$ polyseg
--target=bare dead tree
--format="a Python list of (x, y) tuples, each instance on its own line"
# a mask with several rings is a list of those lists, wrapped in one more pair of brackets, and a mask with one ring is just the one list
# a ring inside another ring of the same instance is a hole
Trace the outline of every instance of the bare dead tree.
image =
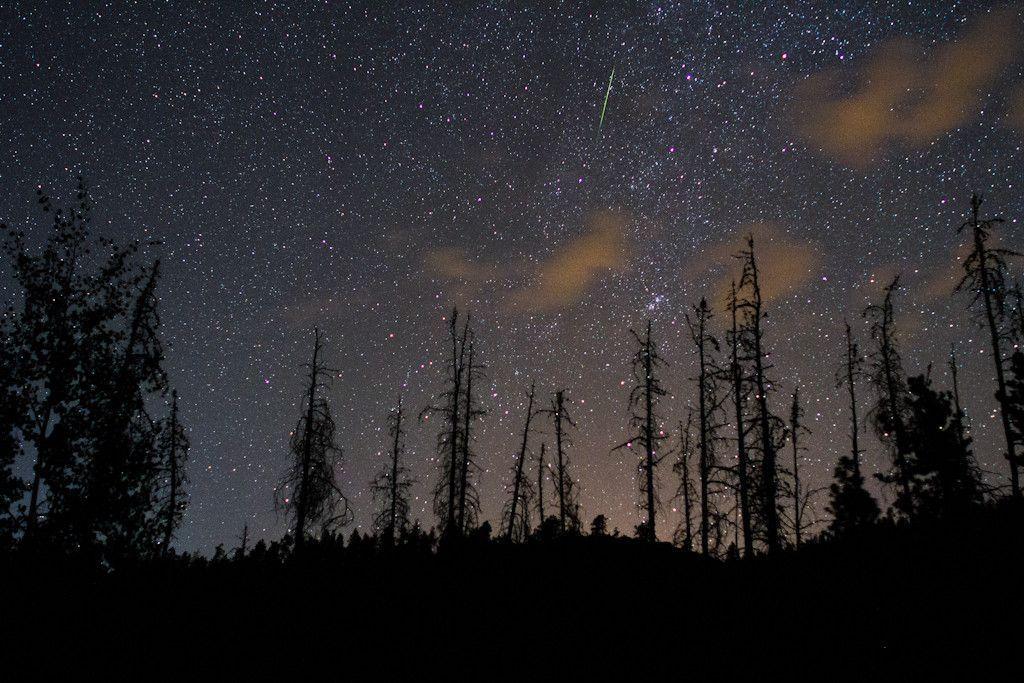
[(729, 335), (729, 342), (731, 351), (729, 373), (732, 392), (735, 421), (737, 449), (737, 469), (736, 474), (740, 524), (742, 530), (743, 552), (744, 557), (753, 557), (753, 535), (750, 502), (750, 467), (746, 442), (746, 432), (744, 408), (747, 394), (747, 383), (744, 373), (740, 351), (744, 344), (744, 330), (739, 326), (738, 315), (740, 304), (738, 299), (736, 283), (732, 282), (729, 304), (731, 316), (731, 329)]
[(1006, 380), (1002, 345), (1007, 333), (1004, 331), (1007, 259), (1021, 255), (1017, 252), (1009, 249), (989, 246), (993, 228), (1004, 221), (1000, 216), (982, 220), (979, 216), (982, 197), (976, 193), (972, 195), (970, 216), (957, 230), (958, 235), (969, 229), (973, 249), (963, 263), (964, 274), (955, 291), (969, 291), (973, 295), (969, 306), (976, 309), (980, 303), (982, 309), (975, 315), (979, 326), (988, 329), (997, 383), (997, 397), (1006, 446), (1005, 457), (1009, 463), (1011, 495), (1014, 499), (1020, 499), (1019, 462), (1015, 450), (1015, 441), (1006, 402)]
[(433, 491), (433, 508), (441, 529), (442, 538), (448, 538), (457, 533), (459, 529), (456, 516), (459, 487), (459, 461), (462, 427), (461, 415), (463, 382), (468, 324), (464, 326), (460, 336), (458, 325), (458, 310), (454, 307), (449, 322), (449, 340), (451, 347), (451, 355), (445, 382), (445, 388), (438, 396), (437, 404), (428, 405), (420, 414), (420, 420), (426, 420), (436, 415), (442, 423), (436, 442), (437, 459), (440, 472)]
[(792, 450), (792, 468), (791, 472), (792, 486), (790, 493), (793, 505), (792, 525), (794, 533), (794, 547), (798, 549), (801, 545), (803, 531), (812, 525), (806, 523), (806, 512), (817, 489), (805, 489), (800, 480), (800, 455), (804, 448), (801, 444), (801, 437), (810, 435), (810, 431), (803, 423), (804, 412), (799, 400), (799, 387), (793, 392), (789, 423), (789, 434)]
[(539, 519), (539, 524), (543, 524), (546, 518), (545, 502), (544, 495), (544, 475), (548, 468), (545, 462), (546, 443), (542, 442), (538, 456), (537, 471), (537, 503)]
[(687, 419), (685, 425), (681, 421), (679, 425), (680, 443), (679, 455), (673, 466), (674, 471), (681, 480), (675, 497), (683, 501), (683, 516), (675, 535), (676, 543), (682, 546), (686, 552), (693, 552), (693, 538), (692, 525), (693, 521), (692, 508), (693, 500), (696, 496), (696, 491), (690, 475), (690, 463), (693, 453), (693, 410), (689, 409), (687, 413)]
[(483, 379), (484, 365), (477, 363), (475, 351), (475, 336), (469, 325), (468, 315), (463, 339), (468, 346), (468, 353), (463, 371), (464, 375), (464, 403), (462, 412), (463, 424), (461, 435), (461, 448), (459, 464), (459, 488), (457, 525), (461, 535), (465, 535), (471, 526), (475, 528), (480, 507), (479, 495), (475, 485), (475, 477), (478, 469), (475, 463), (475, 452), (472, 447), (474, 439), (472, 427), (475, 421), (486, 414), (486, 410), (479, 407), (474, 399), (473, 386), (474, 379)]
[(567, 530), (579, 530), (578, 508), (576, 486), (570, 472), (570, 461), (565, 448), (572, 444), (566, 429), (570, 427), (575, 428), (576, 424), (566, 408), (565, 390), (557, 390), (550, 407), (542, 412), (552, 417), (555, 431), (556, 447), (556, 464), (554, 472), (557, 490), (559, 514), (559, 532), (564, 535)]
[(706, 299), (702, 297), (698, 305), (693, 307), (693, 316), (686, 314), (686, 320), (698, 357), (698, 375), (697, 380), (699, 420), (699, 430), (698, 441), (700, 453), (698, 464), (701, 515), (700, 528), (701, 550), (704, 555), (709, 554), (709, 538), (711, 515), (710, 492), (710, 481), (715, 464), (713, 456), (714, 434), (717, 427), (712, 417), (720, 407), (716, 397), (718, 378), (722, 373), (713, 356), (720, 351), (719, 343), (709, 329), (710, 320), (714, 316)]
[(529, 481), (524, 478), (524, 465), (529, 453), (529, 441), (532, 418), (534, 417), (535, 384), (531, 382), (530, 388), (527, 395), (527, 407), (522, 438), (518, 456), (513, 467), (513, 482), (511, 488), (511, 497), (506, 506), (506, 513), (504, 517), (504, 535), (507, 542), (511, 542), (515, 539), (524, 540), (530, 531), (529, 516), (529, 500), (532, 494), (532, 487)]
[(749, 354), (753, 363), (753, 385), (757, 408), (756, 422), (761, 451), (760, 508), (764, 519), (767, 548), (769, 553), (777, 552), (780, 548), (779, 510), (778, 506), (779, 490), (777, 478), (777, 435), (780, 430), (780, 421), (769, 411), (768, 400), (769, 382), (765, 374), (771, 367), (765, 365), (764, 335), (763, 324), (765, 317), (760, 281), (760, 273), (755, 254), (754, 241), (752, 235), (747, 238), (747, 248), (738, 255), (744, 261), (739, 290), (748, 292), (739, 305), (744, 311), (744, 323), (747, 333), (744, 337), (749, 344)]
[(871, 378), (877, 390), (877, 401), (872, 411), (877, 432), (880, 439), (889, 446), (895, 469), (893, 473), (878, 477), (884, 482), (898, 484), (897, 508), (908, 516), (913, 514), (914, 502), (911, 486), (910, 456), (906, 425), (907, 386), (895, 332), (893, 296), (899, 289), (899, 275), (886, 287), (882, 303), (868, 306), (863, 315), (871, 321), (871, 334), (876, 346), (870, 357), (872, 367)]
[(959, 386), (959, 369), (955, 351), (955, 346), (951, 346), (948, 362), (952, 383), (952, 395), (954, 406), (953, 424), (960, 449), (964, 451), (968, 448), (968, 439), (966, 431), (965, 414), (961, 404)]
[(184, 488), (187, 482), (185, 467), (190, 445), (185, 430), (178, 417), (178, 395), (176, 389), (172, 394), (171, 412), (166, 421), (160, 437), (160, 451), (162, 455), (164, 472), (166, 476), (165, 495), (160, 516), (163, 529), (163, 552), (168, 554), (175, 529), (179, 526), (187, 504)]
[(348, 501), (336, 483), (336, 472), (340, 465), (342, 452), (335, 441), (335, 424), (326, 398), (320, 395), (330, 374), (337, 371), (325, 366), (321, 358), (322, 340), (319, 330), (314, 329), (314, 349), (311, 362), (303, 367), (308, 368), (307, 407), (292, 434), (290, 447), (294, 458), (275, 492), (275, 508), (294, 516), (295, 550), (300, 553), (305, 544), (308, 528), (315, 524), (320, 526), (321, 532), (331, 532), (351, 522), (352, 514)]
[(635, 431), (629, 440), (613, 449), (631, 448), (634, 441), (644, 449), (638, 465), (640, 494), (644, 500), (641, 506), (646, 512), (644, 535), (645, 541), (656, 542), (656, 519), (657, 503), (656, 468), (668, 453), (657, 455), (658, 444), (668, 437), (659, 426), (660, 418), (657, 413), (658, 402), (668, 392), (662, 387), (657, 371), (666, 364), (662, 358), (652, 337), (652, 324), (648, 319), (645, 332), (642, 336), (634, 330), (629, 330), (639, 347), (631, 362), (635, 383), (629, 396), (630, 428)]
[(405, 449), (404, 411), (401, 393), (395, 407), (388, 415), (388, 433), (390, 437), (390, 452), (387, 462), (371, 484), (371, 489), (378, 511), (374, 521), (374, 527), (385, 547), (393, 546), (399, 534), (404, 531), (409, 524), (409, 491), (414, 483), (410, 476), (408, 467), (402, 461)]

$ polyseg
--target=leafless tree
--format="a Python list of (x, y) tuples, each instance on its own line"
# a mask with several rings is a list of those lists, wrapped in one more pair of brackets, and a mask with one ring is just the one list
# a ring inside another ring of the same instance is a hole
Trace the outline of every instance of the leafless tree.
[(1000, 414), (1006, 446), (1005, 457), (1009, 463), (1011, 494), (1013, 498), (1020, 499), (1019, 466), (1006, 398), (1005, 361), (1002, 348), (1007, 334), (1005, 327), (1005, 310), (1007, 259), (1021, 255), (1017, 251), (989, 246), (993, 228), (1004, 221), (1001, 217), (981, 219), (979, 215), (983, 197), (975, 193), (972, 197), (970, 217), (958, 229), (958, 234), (969, 230), (972, 250), (963, 263), (964, 275), (955, 290), (972, 292), (971, 308), (982, 308), (975, 316), (979, 326), (988, 330), (996, 373), (997, 387), (996, 395), (1000, 408)]

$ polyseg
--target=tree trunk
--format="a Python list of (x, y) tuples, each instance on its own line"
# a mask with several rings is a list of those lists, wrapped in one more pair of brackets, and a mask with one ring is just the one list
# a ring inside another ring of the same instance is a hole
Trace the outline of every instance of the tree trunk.
[(522, 441), (514, 479), (512, 499), (510, 505), (508, 525), (506, 532), (506, 541), (511, 542), (516, 518), (516, 510), (519, 499), (524, 464), (528, 443), (529, 432), (533, 409), (535, 390), (535, 384), (531, 383), (528, 399), (528, 405)]
[(978, 217), (981, 200), (975, 195), (972, 199), (972, 225), (975, 247), (978, 257), (980, 284), (983, 297), (997, 379), (997, 396), (1006, 446), (1006, 456), (1010, 469), (1011, 496), (1015, 499), (1021, 499), (1017, 458), (1015, 452), (1015, 442), (1006, 405), (1006, 385), (996, 311), (992, 297), (985, 245), (982, 235)]
[(744, 557), (753, 557), (753, 540), (749, 504), (749, 467), (745, 441), (745, 430), (743, 410), (743, 385), (742, 368), (739, 362), (739, 330), (737, 320), (737, 304), (735, 283), (732, 284), (732, 348), (731, 371), (733, 387), (737, 437), (738, 463), (739, 504), (743, 536)]

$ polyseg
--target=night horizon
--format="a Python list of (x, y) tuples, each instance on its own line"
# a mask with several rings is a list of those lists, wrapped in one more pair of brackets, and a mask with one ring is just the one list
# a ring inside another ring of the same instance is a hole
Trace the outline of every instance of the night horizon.
[[(1019, 6), (987, 3), (906, 6), (760, 8), (744, 11), (666, 3), (641, 10), (541, 11), (495, 6), (464, 12), (363, 8), (331, 3), (300, 18), (282, 8), (165, 11), (151, 6), (127, 13), (43, 13), (28, 7), (7, 10), (2, 50), (6, 125), (3, 220), (38, 242), (46, 225), (34, 205), (37, 186), (64, 204), (81, 174), (94, 197), (94, 231), (118, 240), (160, 240), (142, 253), (163, 263), (158, 292), (169, 373), (190, 439), (191, 503), (176, 538), (180, 549), (210, 553), (216, 544), (234, 547), (245, 523), (257, 538), (277, 539), (287, 526), (273, 511), (273, 493), (288, 458), (288, 437), (302, 409), (302, 371), (315, 325), (325, 333), (325, 360), (339, 370), (329, 392), (345, 462), (338, 479), (364, 532), (373, 518), (368, 483), (386, 456), (385, 416), (399, 394), (414, 413), (428, 405), (441, 386), (447, 315), (455, 304), (472, 314), (488, 378), (478, 432), (482, 517), (497, 528), (530, 380), (543, 398), (565, 388), (579, 424), (572, 453), (584, 518), (603, 513), (626, 534), (638, 523), (635, 456), (611, 449), (627, 436), (630, 333), (650, 317), (667, 362), (664, 427), (674, 438), (694, 398), (695, 355), (682, 316), (705, 295), (713, 305), (719, 337), (729, 317), (721, 304), (746, 234), (754, 233), (765, 266), (767, 351), (774, 366), (774, 409), (784, 414), (792, 390), (800, 389), (811, 431), (804, 469), (812, 486), (826, 486), (847, 440), (848, 417), (833, 378), (843, 352), (843, 320), (848, 319), (863, 346), (869, 341), (862, 312), (898, 272), (904, 285), (895, 303), (908, 373), (931, 371), (937, 386), (948, 389), (947, 354), (955, 342), (963, 369), (963, 401), (986, 482), (1006, 483), (987, 338), (967, 317), (967, 295), (953, 295), (965, 241), (955, 230), (967, 217), (971, 192), (985, 193), (984, 213), (1008, 218), (997, 236), (1019, 246), (1021, 131), (1024, 108)], [(416, 479), (410, 515), (430, 527), (435, 428), (409, 422), (407, 461)], [(679, 521), (671, 473), (662, 477), (661, 540)], [(890, 462), (873, 434), (865, 434), (865, 471), (885, 471)], [(980, 56), (968, 46), (992, 32), (1008, 38)], [(868, 485), (885, 506), (892, 497), (869, 476)], [(7, 278), (3, 298), (16, 299)]]

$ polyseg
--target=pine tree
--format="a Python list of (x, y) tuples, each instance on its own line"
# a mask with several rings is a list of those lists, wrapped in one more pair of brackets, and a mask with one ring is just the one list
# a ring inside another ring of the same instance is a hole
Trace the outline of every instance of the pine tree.
[(877, 390), (877, 400), (872, 412), (876, 432), (882, 442), (888, 445), (893, 462), (894, 472), (886, 475), (877, 475), (882, 482), (898, 485), (896, 508), (906, 516), (911, 516), (914, 511), (914, 501), (911, 486), (912, 468), (906, 428), (907, 385), (895, 332), (895, 322), (893, 296), (899, 289), (899, 275), (885, 289), (885, 295), (881, 304), (869, 305), (864, 312), (864, 316), (871, 321), (871, 336), (877, 346), (871, 356), (871, 379)]
[(1021, 496), (1019, 477), (1019, 461), (1016, 453), (1009, 412), (1006, 406), (1006, 385), (1003, 353), (1002, 349), (1006, 335), (1004, 331), (1007, 259), (1021, 255), (1013, 250), (989, 246), (992, 230), (998, 224), (1003, 222), (1002, 218), (981, 219), (979, 215), (982, 197), (974, 193), (971, 202), (971, 213), (969, 219), (958, 227), (957, 234), (969, 229), (972, 247), (972, 251), (963, 263), (965, 273), (955, 291), (970, 291), (973, 295), (970, 306), (981, 309), (977, 314), (977, 323), (989, 332), (992, 355), (996, 373), (997, 387), (996, 396), (999, 406), (1006, 447), (1005, 457), (1009, 463), (1011, 496), (1018, 500)]
[(932, 388), (930, 377), (925, 374), (908, 379), (908, 443), (914, 467), (913, 480), (919, 513), (927, 516), (952, 518), (962, 514), (981, 503), (981, 489), (980, 474), (970, 449), (970, 439), (961, 441), (955, 430), (955, 411), (950, 393), (938, 391)]
[(403, 461), (405, 447), (404, 412), (402, 398), (399, 394), (396, 406), (388, 415), (388, 432), (390, 439), (390, 452), (386, 463), (371, 484), (371, 489), (378, 511), (374, 521), (374, 528), (385, 547), (392, 547), (399, 535), (403, 534), (409, 523), (409, 492), (413, 484), (408, 468)]
[(667, 394), (660, 382), (658, 371), (665, 363), (658, 351), (656, 342), (652, 339), (652, 324), (648, 319), (644, 336), (630, 329), (638, 348), (631, 363), (636, 383), (631, 391), (628, 403), (630, 414), (630, 428), (636, 430), (629, 440), (616, 448), (631, 448), (634, 441), (644, 448), (638, 466), (640, 494), (643, 499), (641, 506), (646, 512), (646, 520), (644, 528), (645, 540), (652, 543), (656, 541), (656, 515), (657, 501), (656, 467), (666, 455), (657, 455), (658, 444), (668, 437), (659, 426), (660, 418), (657, 413), (659, 400)]
[(275, 506), (293, 517), (295, 550), (297, 554), (303, 551), (310, 528), (316, 524), (321, 532), (334, 532), (352, 521), (352, 513), (347, 499), (337, 485), (336, 472), (340, 466), (342, 453), (335, 441), (335, 425), (327, 399), (320, 394), (330, 373), (336, 371), (325, 366), (321, 358), (322, 340), (319, 330), (315, 329), (312, 361), (304, 366), (308, 369), (308, 385), (305, 411), (292, 434), (290, 445), (293, 459), (275, 492)]
[(859, 429), (856, 390), (856, 382), (863, 374), (863, 359), (853, 338), (850, 324), (845, 322), (846, 348), (843, 368), (839, 373), (837, 385), (841, 387), (845, 384), (848, 390), (851, 428), (851, 452), (849, 456), (841, 456), (834, 470), (834, 481), (830, 487), (830, 500), (827, 510), (833, 518), (828, 531), (835, 537), (846, 536), (875, 523), (879, 515), (878, 504), (865, 488), (860, 466)]

